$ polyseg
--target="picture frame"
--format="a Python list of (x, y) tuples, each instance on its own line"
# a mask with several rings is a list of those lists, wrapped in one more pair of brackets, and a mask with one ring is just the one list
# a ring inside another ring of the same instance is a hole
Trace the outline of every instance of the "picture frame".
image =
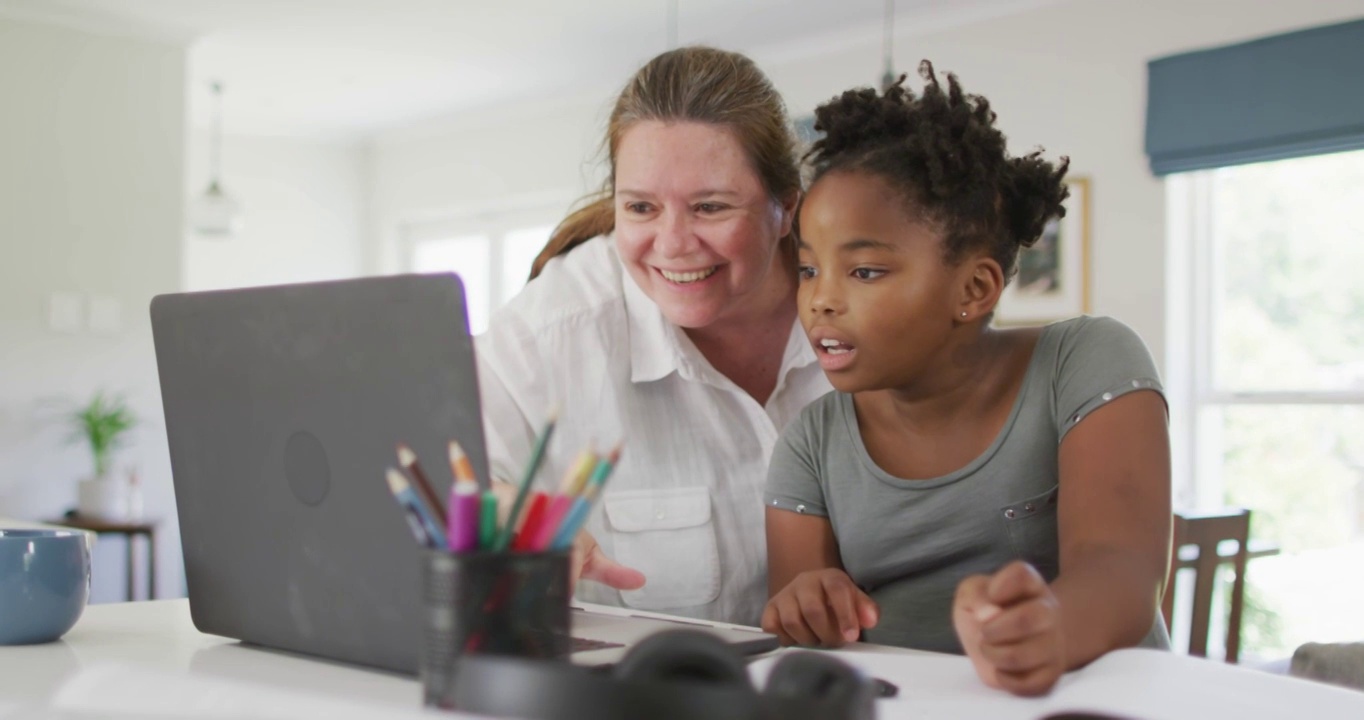
[(994, 325), (1038, 325), (1066, 319), (1090, 312), (1091, 271), (1090, 264), (1092, 184), (1088, 177), (1074, 177), (1064, 180), (1071, 193), (1064, 203), (1066, 217), (1048, 223), (1041, 237), (1033, 247), (1024, 249), (1019, 255), (1018, 272), (1006, 287), (996, 307)]

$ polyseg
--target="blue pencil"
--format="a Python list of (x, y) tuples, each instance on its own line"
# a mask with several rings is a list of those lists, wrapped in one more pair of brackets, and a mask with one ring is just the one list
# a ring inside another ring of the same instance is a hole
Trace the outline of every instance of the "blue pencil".
[(391, 468), (387, 471), (386, 479), (391, 493), (402, 509), (416, 538), (424, 547), (442, 549), (446, 548), (444, 534), (439, 524), (401, 472)]
[(572, 505), (563, 518), (549, 545), (551, 550), (564, 550), (571, 546), (576, 535), (589, 516), (593, 501), (601, 494), (602, 488), (619, 461), (622, 446), (618, 445), (605, 457), (600, 459), (581, 495), (574, 498)]

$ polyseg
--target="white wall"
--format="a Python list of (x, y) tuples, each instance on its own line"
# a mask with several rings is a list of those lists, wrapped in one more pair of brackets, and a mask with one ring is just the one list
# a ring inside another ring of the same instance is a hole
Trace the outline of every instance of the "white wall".
[[(151, 296), (179, 288), (184, 148), (185, 53), (182, 47), (108, 37), (0, 18), (0, 250), (0, 515), (40, 519), (59, 515), (74, 504), (76, 480), (92, 472), (87, 450), (65, 442), (70, 428), (63, 415), (101, 389), (124, 393), (143, 422), (128, 448), (117, 457), (115, 468), (137, 465), (145, 485), (147, 514), (168, 520), (159, 548), (159, 582), (162, 594), (181, 593), (182, 573), (161, 407), (147, 309)], [(48, 301), (54, 292), (100, 297), (119, 306), (120, 327), (99, 333), (87, 327), (65, 335), (48, 329)], [(93, 600), (104, 601), (121, 598), (124, 567), (119, 541), (109, 540), (95, 550)]]
[(376, 135), (368, 149), (372, 210), (365, 267), (372, 272), (394, 272), (406, 269), (400, 258), (400, 225), (438, 217), (467, 216), (524, 209), (529, 213), (525, 225), (557, 221), (582, 194), (599, 186), (603, 176), (596, 161), (601, 131), (608, 113), (612, 91), (605, 87), (600, 93), (558, 101), (523, 103), (489, 110), (478, 115), (432, 121)]
[[(186, 233), (183, 260), (184, 289), (201, 290), (354, 277), (361, 273), (363, 250), (361, 239), (367, 204), (364, 149), (356, 143), (320, 142), (302, 139), (226, 136), (222, 147), (222, 185), (243, 207), (244, 229), (233, 238), (213, 239)], [(185, 192), (190, 199), (203, 192), (209, 181), (208, 156), (211, 138), (207, 132), (192, 132)]]
[[(902, 27), (894, 45), (897, 68), (912, 72), (922, 57), (958, 73), (969, 91), (989, 96), (1016, 154), (1043, 144), (1051, 156), (1070, 155), (1074, 174), (1092, 178), (1092, 311), (1121, 318), (1143, 335), (1159, 363), (1166, 359), (1163, 184), (1150, 174), (1143, 148), (1146, 61), (1162, 55), (1359, 17), (1364, 11), (1358, 0), (1073, 0), (927, 35)], [(506, 108), (484, 113), (484, 121), (457, 120), (425, 124), (417, 131), (385, 133), (374, 143), (374, 196), (376, 200), (370, 260), (372, 268), (393, 269), (397, 221), (442, 205), (465, 207), (559, 187), (569, 199), (593, 187), (582, 163), (594, 154), (613, 89), (604, 85), (600, 97), (521, 110)], [(768, 71), (796, 116), (810, 113), (817, 104), (852, 86), (878, 83), (882, 69), (879, 37), (864, 44), (823, 53), (814, 47), (799, 61), (800, 48), (777, 49), (754, 57)], [(617, 83), (623, 83), (631, 69), (623, 69)]]

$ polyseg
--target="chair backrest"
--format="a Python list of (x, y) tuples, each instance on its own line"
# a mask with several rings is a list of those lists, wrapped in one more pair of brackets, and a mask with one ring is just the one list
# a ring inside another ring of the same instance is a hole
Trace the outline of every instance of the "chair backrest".
[[(1229, 560), (1235, 568), (1230, 607), (1227, 621), (1226, 662), (1235, 663), (1239, 660), (1239, 645), (1249, 533), (1250, 511), (1246, 509), (1230, 509), (1222, 512), (1195, 515), (1176, 513), (1173, 518), (1173, 542), (1171, 564), (1162, 609), (1167, 626), (1171, 625), (1175, 579), (1179, 569), (1192, 569), (1195, 575), (1188, 651), (1190, 655), (1206, 657), (1213, 598), (1218, 566)], [(1189, 546), (1197, 546), (1197, 558), (1181, 561), (1180, 549)], [(1219, 545), (1227, 541), (1235, 541), (1235, 554), (1226, 556), (1219, 553)]]

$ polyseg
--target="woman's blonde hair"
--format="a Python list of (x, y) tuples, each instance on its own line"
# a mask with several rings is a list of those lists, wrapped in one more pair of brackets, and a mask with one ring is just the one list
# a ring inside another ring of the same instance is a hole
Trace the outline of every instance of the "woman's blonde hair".
[(761, 70), (749, 59), (741, 54), (695, 45), (666, 52), (649, 61), (630, 80), (617, 99), (609, 119), (604, 145), (608, 156), (610, 173), (601, 189), (581, 199), (578, 209), (569, 214), (555, 229), (548, 243), (533, 262), (530, 278), (534, 279), (549, 260), (590, 239), (613, 231), (615, 222), (613, 199), (617, 153), (621, 138), (633, 124), (646, 120), (703, 122), (723, 127), (733, 132), (772, 199), (782, 202), (799, 192), (801, 179), (795, 151), (795, 141), (781, 97)]

